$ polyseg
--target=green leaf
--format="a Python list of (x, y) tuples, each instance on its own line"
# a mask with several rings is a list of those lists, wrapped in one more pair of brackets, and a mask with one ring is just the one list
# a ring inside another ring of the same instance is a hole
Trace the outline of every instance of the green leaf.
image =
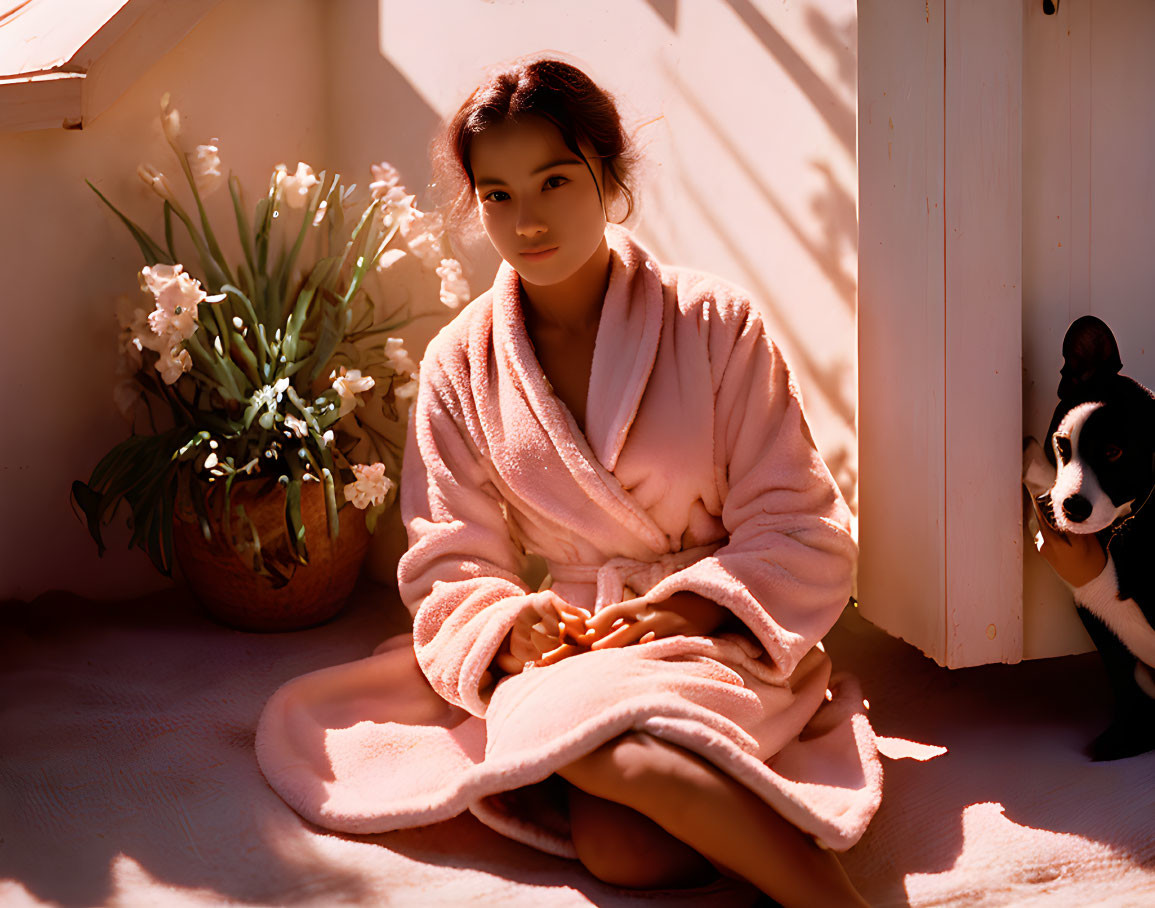
[(72, 482), (71, 493), (71, 498), (81, 509), (86, 517), (88, 529), (98, 548), (98, 556), (103, 556), (106, 547), (102, 540), (100, 516), (101, 506), (101, 495), (80, 480)]
[(118, 210), (90, 181), (84, 180), (87, 184), (98, 196), (116, 215), (125, 225), (137, 243), (141, 250), (146, 265), (163, 264), (175, 264), (175, 257), (169, 258), (161, 248), (145, 231)]
[[(234, 283), (228, 264), (220, 248), (203, 204), (195, 179), (188, 161), (188, 155), (174, 144), (174, 151), (193, 196), (200, 220), (207, 251), (198, 242), (198, 246), (206, 272), (213, 281), (214, 288), (224, 283)], [(178, 206), (176, 212), (185, 222), (191, 234), (195, 233), (190, 220)], [(217, 272), (216, 276), (211, 273), (214, 267)]]
[(175, 250), (172, 225), (172, 219), (173, 209), (171, 203), (166, 200), (163, 207), (164, 219), (164, 229), (167, 248), (172, 261), (175, 262), (178, 260)]
[(205, 277), (204, 282), (211, 293), (219, 292), (219, 288), (223, 283), (231, 281), (227, 271), (227, 267), (222, 268), (217, 262), (206, 246), (206, 241), (197, 229), (189, 216), (179, 204), (174, 201), (170, 201), (173, 211), (185, 226), (187, 232), (197, 251)]
[(298, 297), (292, 313), (287, 323), (282, 347), (282, 351), (288, 362), (294, 362), (299, 352), (300, 334), (310, 312), (310, 306), (318, 287), (328, 281), (334, 270), (339, 264), (339, 257), (334, 256), (322, 259), (316, 263)]
[(390, 231), (376, 247), (372, 255), (367, 257), (362, 254), (357, 260), (357, 264), (354, 270), (344, 297), (346, 303), (350, 302), (359, 290), (366, 274), (377, 262), (397, 232), (399, 225), (395, 223)]
[(335, 543), (339, 534), (339, 516), (335, 494), (335, 486), (332, 469), (328, 467), (323, 467), (321, 472), (324, 486), (325, 502), (327, 522), (330, 540)]
[[(187, 483), (187, 493), (197, 517), (199, 526), (206, 542), (211, 540), (212, 536), (211, 523), (207, 499), (207, 489), (210, 487), (208, 483), (200, 482)], [(186, 470), (184, 475), (189, 475)]]
[[(241, 241), (248, 272), (250, 276), (255, 267), (255, 261), (250, 230), (243, 208), (242, 191), (239, 179), (230, 172), (228, 180), (229, 191), (233, 204), (239, 237)], [(243, 280), (244, 273), (242, 270), (241, 275)]]
[(258, 344), (258, 350), (262, 367), (266, 361), (272, 354), (265, 337), (261, 332), (262, 324), (258, 317), (252, 301), (240, 288), (230, 284), (225, 284), (220, 290), (241, 303), (243, 315), (254, 335)]
[(297, 561), (302, 564), (307, 564), (309, 559), (301, 510), (302, 479), (294, 478), (287, 484), (285, 509), (286, 525), (292, 550)]
[[(226, 540), (235, 550), (237, 547), (235, 536), (232, 530), (232, 518), (230, 510), (231, 502), (231, 490), (237, 474), (233, 473), (228, 476), (225, 481), (223, 493), (223, 499), (221, 507), (222, 523), (225, 533)], [(259, 550), (259, 540), (257, 540), (258, 544), (258, 552)]]
[[(274, 287), (278, 288), (278, 296), (283, 299), (288, 295), (288, 281), (294, 264), (298, 256), (306, 234), (313, 223), (316, 213), (321, 203), (321, 191), (325, 178), (324, 171), (319, 176), (317, 187), (310, 194), (309, 202), (304, 208), (301, 225), (298, 231), (296, 239), (292, 248), (288, 255), (279, 258), (274, 274)], [(334, 186), (339, 178), (334, 177)]]

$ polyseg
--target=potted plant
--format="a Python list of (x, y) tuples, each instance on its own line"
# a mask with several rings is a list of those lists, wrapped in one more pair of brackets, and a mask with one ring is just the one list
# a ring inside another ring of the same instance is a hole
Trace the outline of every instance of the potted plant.
[[(299, 163), (294, 173), (279, 164), (249, 219), (239, 179), (222, 171), (218, 144), (199, 145), (189, 154), (180, 142), (180, 116), (163, 97), (160, 126), (181, 168), (193, 205), (188, 211), (163, 173), (144, 164), (137, 173), (163, 202), (164, 240), (160, 244), (88, 183), (134, 236), (144, 258), (138, 295), (119, 304), (121, 366), (117, 397), (122, 409), (133, 414), (133, 434), (101, 458), (87, 482), (74, 481), (71, 493), (103, 555), (102, 529), (126, 503), (133, 545), (144, 550), (160, 572), (171, 576), (175, 556), (195, 594), (219, 620), (248, 629), (280, 630), (316, 624), (335, 614), (351, 590), (377, 519), (396, 495), (405, 409), (417, 389), (417, 367), (392, 332), (412, 320), (408, 303), (390, 309), (368, 293), (367, 277), (385, 282), (399, 259), (412, 254), (441, 277), (440, 301), (453, 308), (469, 296), (458, 262), (450, 256), (438, 216), (419, 211), (389, 164), (374, 165), (375, 180), (361, 201), (339, 179)], [(203, 201), (224, 184), (230, 193), (240, 250), (238, 262), (227, 262)], [(182, 258), (174, 233), (182, 227), (195, 259)]]

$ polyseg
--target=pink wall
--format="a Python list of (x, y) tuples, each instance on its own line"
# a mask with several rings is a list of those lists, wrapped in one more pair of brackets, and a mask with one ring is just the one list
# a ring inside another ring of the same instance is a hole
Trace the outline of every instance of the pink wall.
[[(134, 174), (143, 160), (170, 172), (176, 167), (154, 125), (160, 96), (168, 90), (183, 115), (185, 133), (193, 145), (221, 135), (223, 158), (247, 186), (260, 186), (278, 161), (318, 160), (324, 147), (326, 81), (316, 39), (322, 20), (316, 0), (279, 0), (274, 16), (262, 0), (226, 0), (89, 126), (81, 131), (48, 130), (0, 135), (0, 165), (5, 215), (0, 221), (0, 268), (6, 325), (0, 336), (1, 384), (11, 402), (0, 448), (0, 598), (30, 598), (48, 589), (67, 589), (98, 597), (127, 595), (165, 585), (144, 556), (115, 542), (100, 560), (83, 524), (69, 509), (69, 483), (87, 477), (102, 453), (127, 435), (127, 427), (112, 402), (116, 294), (132, 291), (140, 254), (129, 236), (83, 182), (87, 177), (145, 227), (159, 227), (160, 207)], [(228, 205), (227, 193), (209, 201)]]
[(853, 507), (857, 489), (855, 332), (857, 237), (856, 99), (857, 21), (855, 0), (553, 0), (547, 3), (379, 0), (382, 53), (428, 104), (442, 115), (452, 113), (487, 68), (523, 55), (548, 51), (568, 57), (616, 95), (628, 126), (635, 129), (645, 156), (636, 231), (662, 260), (716, 273), (749, 291), (797, 374), (816, 442)]
[[(116, 294), (131, 289), (138, 256), (134, 243), (83, 185), (86, 176), (148, 226), (156, 226), (160, 213), (133, 173), (139, 161), (171, 167), (152, 125), (159, 95), (171, 91), (193, 144), (220, 135), (226, 164), (255, 187), (278, 161), (326, 166), (363, 185), (371, 162), (390, 159), (426, 208), (427, 142), (486, 65), (538, 50), (566, 53), (619, 95), (646, 148), (638, 232), (664, 260), (710, 270), (750, 290), (797, 371), (818, 443), (852, 502), (858, 485), (855, 435), (856, 179), (854, 118), (856, 39), (854, 0), (819, 0), (787, 4), (750, 0), (563, 0), (532, 4), (473, 0), (223, 0), (191, 33), (85, 130), (0, 134), (0, 164), (10, 216), (0, 223), (4, 293), (10, 317), (3, 339), (4, 387), (27, 411), (3, 433), (0, 486), (5, 506), (0, 543), (0, 597), (28, 598), (57, 587), (99, 597), (127, 595), (164, 584), (142, 555), (114, 543), (102, 560), (68, 504), (68, 489), (127, 431), (112, 402)], [(476, 246), (465, 261), (473, 289), (484, 289), (497, 262), (491, 252)], [(379, 539), (369, 569), (388, 575), (394, 540)], [(405, 333), (419, 350), (440, 321), (428, 319)]]

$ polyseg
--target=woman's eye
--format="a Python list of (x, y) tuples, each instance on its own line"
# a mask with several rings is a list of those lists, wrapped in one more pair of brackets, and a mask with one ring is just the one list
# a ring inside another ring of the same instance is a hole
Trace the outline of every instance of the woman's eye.
[(503, 201), (509, 197), (505, 191), (501, 190), (492, 190), (483, 197), (483, 201)]
[(570, 181), (565, 177), (560, 175), (555, 175), (548, 178), (545, 182), (545, 187), (552, 189), (556, 189)]
[(1106, 459), (1110, 462), (1116, 462), (1122, 457), (1122, 449), (1117, 445), (1111, 445), (1107, 446), (1104, 452)]

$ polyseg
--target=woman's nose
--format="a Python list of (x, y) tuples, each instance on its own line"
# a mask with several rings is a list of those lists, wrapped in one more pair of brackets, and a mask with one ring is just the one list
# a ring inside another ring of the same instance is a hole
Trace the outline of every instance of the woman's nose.
[(537, 211), (535, 206), (531, 204), (524, 204), (519, 207), (516, 228), (518, 234), (524, 237), (532, 237), (545, 231), (546, 227), (541, 216)]

